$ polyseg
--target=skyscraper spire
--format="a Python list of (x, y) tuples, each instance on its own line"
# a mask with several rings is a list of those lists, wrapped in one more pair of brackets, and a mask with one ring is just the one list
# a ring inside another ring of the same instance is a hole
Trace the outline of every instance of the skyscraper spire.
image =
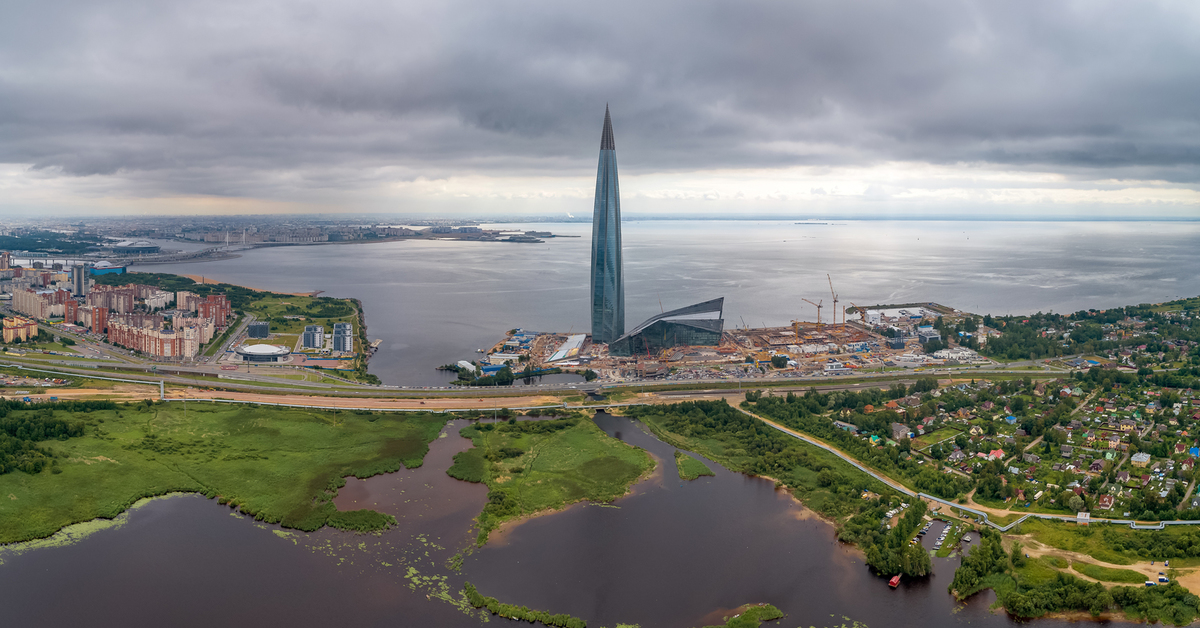
[(615, 144), (608, 104), (606, 107), (600, 150), (615, 150)]
[(592, 339), (593, 343), (609, 343), (624, 335), (624, 302), (619, 190), (614, 140), (610, 114), (606, 104), (598, 169), (593, 220), (591, 267), (591, 293)]

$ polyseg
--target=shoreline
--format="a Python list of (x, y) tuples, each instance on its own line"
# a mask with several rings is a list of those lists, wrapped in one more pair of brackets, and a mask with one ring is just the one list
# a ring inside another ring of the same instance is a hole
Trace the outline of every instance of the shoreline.
[[(520, 525), (536, 518), (561, 513), (573, 508), (591, 505), (602, 507), (620, 507), (612, 505), (618, 501), (634, 494), (634, 489), (659, 475), (663, 466), (660, 459), (648, 451), (642, 450), (655, 462), (653, 466), (633, 481), (623, 494), (607, 502), (594, 501), (584, 498), (565, 504), (557, 508), (549, 508), (534, 512), (525, 514), (515, 518), (506, 520), (497, 525), (488, 535), (483, 544), (474, 544), (477, 549), (493, 543), (493, 536), (504, 536)], [(496, 546), (503, 546), (507, 540), (498, 540)]]
[[(224, 284), (237, 286), (255, 291), (276, 294), (291, 296), (299, 296), (316, 297), (325, 291), (318, 290), (307, 292), (278, 292), (271, 290), (266, 290), (254, 287), (222, 281), (211, 280), (203, 275), (185, 274), (179, 274), (177, 275), (191, 279), (198, 284), (207, 285), (213, 285)], [(135, 272), (128, 274), (137, 274)]]

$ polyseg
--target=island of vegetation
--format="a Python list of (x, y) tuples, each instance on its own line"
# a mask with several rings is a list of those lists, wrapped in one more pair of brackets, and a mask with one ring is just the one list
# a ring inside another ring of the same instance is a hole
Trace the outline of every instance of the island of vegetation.
[(478, 544), (485, 544), (490, 533), (504, 522), (560, 508), (579, 501), (609, 502), (625, 494), (631, 485), (654, 468), (655, 462), (646, 452), (607, 435), (588, 418), (578, 413), (560, 418), (518, 421), (515, 416), (503, 422), (479, 422), (463, 428), (460, 435), (472, 439), (474, 447), (457, 455), (447, 473), (454, 478), (471, 482), (482, 482), (489, 488), (488, 501), (478, 518)]
[(680, 478), (684, 480), (694, 480), (702, 476), (714, 476), (715, 474), (705, 463), (678, 450), (674, 454), (677, 470)]

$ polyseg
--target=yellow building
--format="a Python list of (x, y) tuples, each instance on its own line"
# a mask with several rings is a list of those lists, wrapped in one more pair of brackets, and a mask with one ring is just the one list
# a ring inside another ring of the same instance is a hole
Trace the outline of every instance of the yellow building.
[(12, 317), (3, 319), (3, 341), (6, 343), (11, 343), (17, 340), (26, 341), (37, 336), (39, 332), (36, 322), (22, 317)]

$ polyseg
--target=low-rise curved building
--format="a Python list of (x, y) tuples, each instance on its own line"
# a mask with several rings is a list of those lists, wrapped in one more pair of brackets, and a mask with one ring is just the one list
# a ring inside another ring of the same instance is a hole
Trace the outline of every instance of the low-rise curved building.
[[(633, 330), (609, 344), (609, 355), (628, 357), (639, 354), (656, 354), (663, 349), (684, 346), (714, 346), (719, 344), (723, 333), (723, 297), (662, 313), (647, 320)], [(717, 318), (692, 318), (698, 315), (717, 313)]]
[(240, 356), (242, 360), (246, 362), (269, 363), (285, 361), (291, 350), (284, 346), (265, 344), (258, 344), (256, 345), (243, 345), (239, 346), (235, 349), (235, 353)]

